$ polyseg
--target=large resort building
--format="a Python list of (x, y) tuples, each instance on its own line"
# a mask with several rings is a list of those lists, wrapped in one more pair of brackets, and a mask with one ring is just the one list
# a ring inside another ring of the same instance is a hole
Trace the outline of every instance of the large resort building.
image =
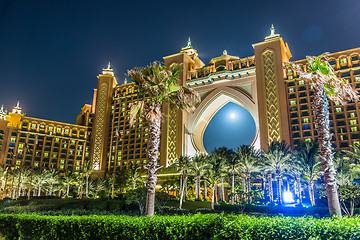
[[(255, 55), (241, 58), (229, 55), (225, 50), (221, 56), (211, 59), (207, 66), (202, 62), (189, 40), (187, 45), (178, 53), (164, 57), (164, 64), (168, 66), (173, 63), (182, 63), (183, 68), (180, 76), (181, 84), (198, 92), (201, 98), (194, 112), (190, 113), (172, 108), (166, 105), (162, 107), (164, 115), (161, 127), (161, 136), (159, 165), (167, 167), (175, 163), (180, 155), (193, 155), (200, 152), (206, 153), (203, 138), (204, 132), (212, 117), (227, 103), (232, 102), (245, 108), (252, 116), (256, 125), (256, 133), (252, 143), (255, 147), (265, 149), (271, 141), (285, 141), (295, 147), (303, 140), (316, 139), (317, 135), (313, 118), (312, 101), (313, 89), (304, 81), (298, 79), (296, 72), (284, 71), (282, 62), (288, 62), (292, 56), (288, 46), (272, 26), (271, 33), (264, 41), (252, 45)], [(98, 77), (97, 87), (94, 91), (93, 104), (85, 104), (76, 119), (76, 124), (70, 124), (24, 116), (18, 103), (9, 114), (0, 108), (0, 164), (4, 166), (17, 167), (23, 166), (35, 169), (53, 169), (62, 172), (68, 171), (81, 172), (85, 161), (92, 161), (94, 169), (100, 175), (116, 173), (133, 164), (145, 167), (148, 157), (148, 125), (146, 121), (138, 120), (131, 126), (129, 123), (131, 103), (141, 100), (150, 101), (150, 96), (145, 96), (140, 99), (133, 83), (118, 84), (110, 64)], [(360, 111), (358, 102), (352, 102), (344, 106), (330, 102), (330, 124), (333, 135), (332, 144), (335, 149), (350, 149), (353, 143), (360, 141), (359, 124)], [(329, 61), (338, 75), (350, 83), (354, 89), (360, 91), (360, 48), (328, 54)], [(295, 62), (301, 65), (307, 64), (305, 59)]]

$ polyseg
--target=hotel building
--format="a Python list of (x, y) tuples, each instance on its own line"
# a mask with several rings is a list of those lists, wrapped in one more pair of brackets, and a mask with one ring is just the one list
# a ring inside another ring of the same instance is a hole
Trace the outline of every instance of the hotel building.
[[(285, 141), (293, 146), (299, 145), (300, 140), (316, 139), (316, 130), (313, 121), (312, 99), (313, 89), (304, 81), (298, 79), (296, 72), (285, 71), (281, 65), (291, 59), (291, 53), (288, 45), (272, 27), (270, 35), (261, 42), (252, 45), (254, 49), (254, 56), (240, 57), (229, 55), (225, 49), (222, 55), (214, 58), (205, 66), (189, 40), (187, 45), (178, 53), (164, 57), (164, 63), (167, 67), (172, 63), (181, 63), (183, 67), (180, 77), (181, 84), (198, 92), (202, 101), (198, 103), (194, 112), (190, 113), (172, 108), (164, 104), (162, 108), (164, 115), (161, 127), (161, 138), (159, 164), (165, 167), (172, 165), (180, 155), (192, 155), (198, 152), (206, 152), (203, 141), (203, 133), (214, 114), (229, 102), (236, 103), (250, 112), (256, 124), (256, 131), (252, 146), (265, 149), (271, 141)], [(94, 91), (92, 104), (85, 104), (76, 119), (76, 125), (28, 117), (23, 114), (19, 104), (9, 113), (0, 108), (0, 165), (21, 167), (23, 166), (35, 169), (55, 169), (61, 172), (70, 170), (79, 173), (82, 169), (84, 161), (92, 161), (94, 168), (99, 175), (117, 172), (126, 167), (135, 164), (145, 167), (148, 153), (148, 123), (139, 119), (131, 127), (129, 121), (131, 104), (141, 100), (150, 101), (150, 96), (139, 97), (133, 83), (118, 84), (110, 64), (98, 77), (97, 87)], [(359, 103), (350, 103), (345, 106), (330, 102), (330, 110), (331, 130), (333, 134), (332, 144), (335, 149), (349, 149), (353, 143), (360, 141), (359, 128)], [(345, 78), (356, 90), (360, 90), (360, 69), (359, 60), (360, 48), (328, 54), (329, 60), (339, 77)], [(301, 65), (306, 63), (306, 59), (295, 62)]]

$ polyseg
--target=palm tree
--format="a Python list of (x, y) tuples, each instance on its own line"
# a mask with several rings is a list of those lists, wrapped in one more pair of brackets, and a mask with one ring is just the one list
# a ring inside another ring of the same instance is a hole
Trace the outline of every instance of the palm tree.
[(221, 188), (221, 192), (220, 196), (222, 201), (225, 201), (225, 186), (224, 179), (227, 175), (227, 171), (226, 168), (228, 167), (227, 163), (228, 165), (229, 160), (233, 158), (234, 156), (234, 151), (231, 149), (226, 148), (228, 147), (222, 146), (224, 147), (216, 148), (214, 149), (211, 155), (214, 157), (219, 159), (224, 165), (224, 169), (222, 169), (221, 174), (220, 176), (219, 174), (220, 179), (220, 183), (219, 184)]
[(208, 159), (207, 155), (203, 154), (196, 154), (193, 158), (192, 156), (192, 161), (190, 167), (191, 174), (193, 174), (195, 178), (195, 185), (196, 199), (200, 199), (200, 195), (201, 189), (200, 182), (201, 178), (210, 168), (211, 167), (207, 160)]
[(157, 180), (157, 172), (159, 169), (157, 162), (159, 156), (158, 149), (160, 141), (160, 130), (162, 114), (162, 105), (167, 104), (171, 107), (173, 107), (184, 110), (193, 110), (196, 100), (200, 100), (197, 93), (180, 83), (179, 74), (182, 70), (182, 65), (174, 63), (167, 67), (164, 66), (157, 62), (155, 62), (144, 68), (129, 70), (128, 75), (133, 79), (136, 86), (139, 90), (138, 95), (141, 97), (149, 94), (151, 99), (149, 102), (143, 100), (139, 101), (131, 106), (130, 123), (132, 125), (136, 117), (141, 117), (149, 122), (149, 146), (147, 167), (148, 171), (148, 177), (146, 185), (147, 191), (146, 209), (145, 210), (147, 215), (151, 217), (154, 215), (155, 193), (155, 189)]
[(232, 181), (231, 188), (231, 196), (232, 194), (231, 200), (231, 204), (234, 204), (235, 188), (235, 178), (236, 168), (238, 164), (238, 158), (236, 156), (236, 152), (231, 158), (227, 159), (227, 164), (232, 177), (231, 178), (231, 183)]
[(60, 177), (59, 173), (55, 170), (52, 170), (48, 172), (47, 181), (49, 184), (49, 196), (53, 195), (52, 194), (54, 184), (55, 185), (59, 183), (60, 181)]
[(310, 142), (306, 141), (302, 141), (299, 145), (295, 154), (296, 158), (296, 164), (294, 165), (294, 169), (296, 173), (297, 184), (299, 188), (298, 193), (299, 191), (299, 198), (301, 202), (301, 187), (300, 174), (307, 181), (308, 185), (308, 190), (311, 203), (313, 207), (315, 205), (314, 190), (314, 185), (317, 180), (321, 177), (322, 173), (320, 165), (321, 163), (318, 158), (319, 151), (319, 147), (315, 142), (311, 141)]
[(141, 169), (139, 165), (133, 164), (131, 164), (129, 168), (128, 168), (126, 172), (127, 172), (127, 176), (131, 183), (133, 191), (135, 189), (136, 185), (137, 182), (141, 179), (140, 172)]
[(292, 156), (290, 153), (290, 147), (284, 142), (279, 142), (273, 141), (275, 142), (270, 143), (268, 147), (268, 151), (262, 151), (262, 155), (265, 160), (264, 165), (264, 170), (268, 172), (269, 179), (269, 183), (272, 187), (272, 179), (270, 175), (275, 172), (275, 174), (277, 185), (277, 194), (278, 202), (282, 204), (282, 175), (284, 170), (290, 167), (292, 158)]
[(355, 143), (354, 141), (352, 148), (353, 146), (353, 151), (345, 150), (341, 151), (345, 154), (345, 156), (349, 157), (352, 161), (354, 163), (359, 164), (360, 162), (360, 143)]
[(90, 182), (90, 187), (89, 185), (90, 190), (94, 193), (94, 197), (96, 198), (98, 197), (98, 193), (103, 190), (106, 190), (108, 184), (108, 180), (104, 178), (99, 178), (95, 179), (92, 179)]
[(291, 68), (296, 71), (300, 79), (308, 81), (314, 90), (313, 100), (314, 116), (314, 122), (316, 126), (318, 134), (318, 140), (321, 164), (323, 172), (327, 195), (330, 215), (337, 215), (341, 217), (341, 209), (338, 195), (336, 179), (336, 172), (333, 161), (331, 142), (332, 135), (330, 131), (329, 108), (328, 98), (333, 101), (345, 104), (349, 101), (357, 101), (359, 97), (357, 93), (346, 80), (341, 79), (337, 77), (333, 69), (327, 60), (325, 56), (321, 55), (317, 57), (307, 57), (307, 64), (304, 71), (302, 67), (297, 64), (291, 63), (286, 64), (287, 68)]
[(226, 164), (225, 159), (224, 159), (221, 151), (226, 149), (218, 150), (220, 149), (215, 149), (212, 153), (209, 158), (209, 162), (211, 166), (211, 168), (207, 177), (207, 182), (208, 180), (209, 185), (212, 189), (212, 199), (211, 197), (212, 203), (212, 209), (214, 209), (214, 202), (215, 200), (217, 204), (217, 188), (225, 174), (226, 174)]
[(189, 156), (181, 156), (179, 157), (178, 166), (178, 170), (180, 170), (180, 174), (183, 180), (182, 181), (182, 185), (180, 191), (180, 203), (179, 207), (181, 210), (182, 206), (183, 198), (185, 197), (186, 200), (187, 194), (187, 185), (188, 175), (190, 168), (191, 165), (190, 158)]
[[(251, 175), (256, 172), (261, 171), (262, 167), (260, 160), (260, 151), (256, 150), (251, 146), (244, 145), (242, 146), (236, 150), (236, 158), (238, 163), (236, 167), (239, 173), (244, 176), (245, 182), (247, 187), (246, 191), (249, 195), (251, 191)], [(251, 202), (251, 198), (248, 198), (249, 202), (250, 204)]]
[(68, 198), (69, 194), (69, 191), (71, 186), (75, 183), (76, 179), (76, 178), (75, 174), (71, 171), (66, 171), (62, 179), (62, 182), (65, 186), (66, 184), (66, 195)]
[(48, 175), (48, 171), (44, 169), (35, 172), (33, 178), (34, 185), (38, 188), (38, 191), (37, 196), (41, 196), (41, 189), (44, 183), (45, 184), (47, 181)]
[(93, 162), (89, 160), (88, 160), (84, 161), (84, 162), (82, 174), (81, 186), (80, 197), (81, 199), (82, 197), (83, 179), (85, 176), (86, 183), (85, 194), (87, 198), (89, 195), (89, 178), (94, 169), (93, 166)]
[(358, 175), (359, 166), (357, 164), (353, 163), (353, 160), (345, 155), (345, 156), (339, 152), (337, 152), (334, 157), (334, 164), (337, 174), (337, 181), (338, 185), (343, 186), (353, 185), (354, 180)]

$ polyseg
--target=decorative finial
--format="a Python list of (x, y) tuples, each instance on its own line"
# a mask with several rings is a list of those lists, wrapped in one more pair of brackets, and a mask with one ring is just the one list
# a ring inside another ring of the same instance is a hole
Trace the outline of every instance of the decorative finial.
[(275, 30), (273, 23), (270, 29), (270, 35), (265, 38), (265, 40), (275, 37), (281, 36), (279, 35), (281, 34), (277, 34), (276, 35)]
[(16, 106), (12, 109), (12, 113), (22, 114), (20, 113), (22, 112), (19, 104), (19, 101), (18, 101)]
[(114, 76), (114, 73), (112, 68), (111, 67), (110, 61), (107, 66), (107, 68), (104, 68), (102, 72), (103, 74), (107, 74), (113, 76)]
[(223, 53), (223, 55), (228, 55), (227, 50), (224, 50)]
[(109, 61), (107, 69), (111, 69), (111, 65)]
[(19, 99), (16, 106), (16, 108), (19, 108)]
[(271, 31), (271, 32), (270, 36), (274, 36), (275, 34), (275, 29), (273, 23), (270, 29)]
[(191, 40), (189, 36), (187, 43), (187, 47), (186, 45), (187, 49), (189, 46), (189, 48), (193, 46), (191, 46)]
[(125, 77), (124, 84), (127, 84), (127, 79)]

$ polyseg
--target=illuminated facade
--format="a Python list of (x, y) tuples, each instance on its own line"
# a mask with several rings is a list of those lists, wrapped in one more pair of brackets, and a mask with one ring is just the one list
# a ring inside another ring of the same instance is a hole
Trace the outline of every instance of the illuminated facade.
[[(249, 111), (256, 123), (256, 134), (251, 145), (265, 149), (271, 141), (284, 141), (296, 146), (301, 140), (316, 139), (316, 134), (311, 107), (312, 89), (306, 83), (297, 79), (296, 73), (283, 71), (282, 64), (290, 60), (291, 54), (289, 47), (272, 26), (270, 35), (262, 42), (253, 44), (254, 55), (242, 58), (229, 55), (225, 49), (222, 55), (211, 59), (207, 66), (203, 63), (189, 40), (187, 45), (178, 53), (164, 57), (164, 63), (167, 67), (172, 63), (182, 63), (183, 67), (180, 77), (181, 84), (197, 91), (203, 100), (197, 104), (195, 112), (189, 113), (172, 108), (164, 104), (162, 108), (164, 115), (161, 127), (161, 137), (159, 164), (166, 167), (175, 163), (180, 155), (193, 155), (198, 152), (206, 152), (203, 143), (203, 134), (213, 116), (226, 104), (230, 102), (240, 105)], [(109, 65), (98, 76), (97, 88), (95, 90), (92, 104), (85, 104), (77, 118), (77, 124), (69, 124), (28, 117), (23, 115), (19, 104), (9, 113), (0, 108), (0, 164), (8, 166), (20, 166), (80, 172), (84, 162), (88, 160), (94, 162), (94, 169), (100, 176), (106, 173), (116, 173), (134, 163), (144, 168), (148, 158), (148, 123), (138, 119), (133, 126), (129, 126), (130, 104), (140, 100), (150, 101), (149, 96), (144, 96), (141, 100), (137, 95), (137, 90), (133, 83), (118, 84), (113, 71)], [(355, 142), (360, 141), (359, 124), (359, 103), (351, 103), (345, 106), (334, 103), (330, 103), (331, 129), (334, 134), (332, 143), (335, 149), (347, 149)], [(330, 62), (339, 76), (345, 78), (355, 89), (360, 90), (360, 69), (359, 60), (360, 48), (329, 54)], [(306, 60), (300, 60), (295, 63), (304, 64)]]

